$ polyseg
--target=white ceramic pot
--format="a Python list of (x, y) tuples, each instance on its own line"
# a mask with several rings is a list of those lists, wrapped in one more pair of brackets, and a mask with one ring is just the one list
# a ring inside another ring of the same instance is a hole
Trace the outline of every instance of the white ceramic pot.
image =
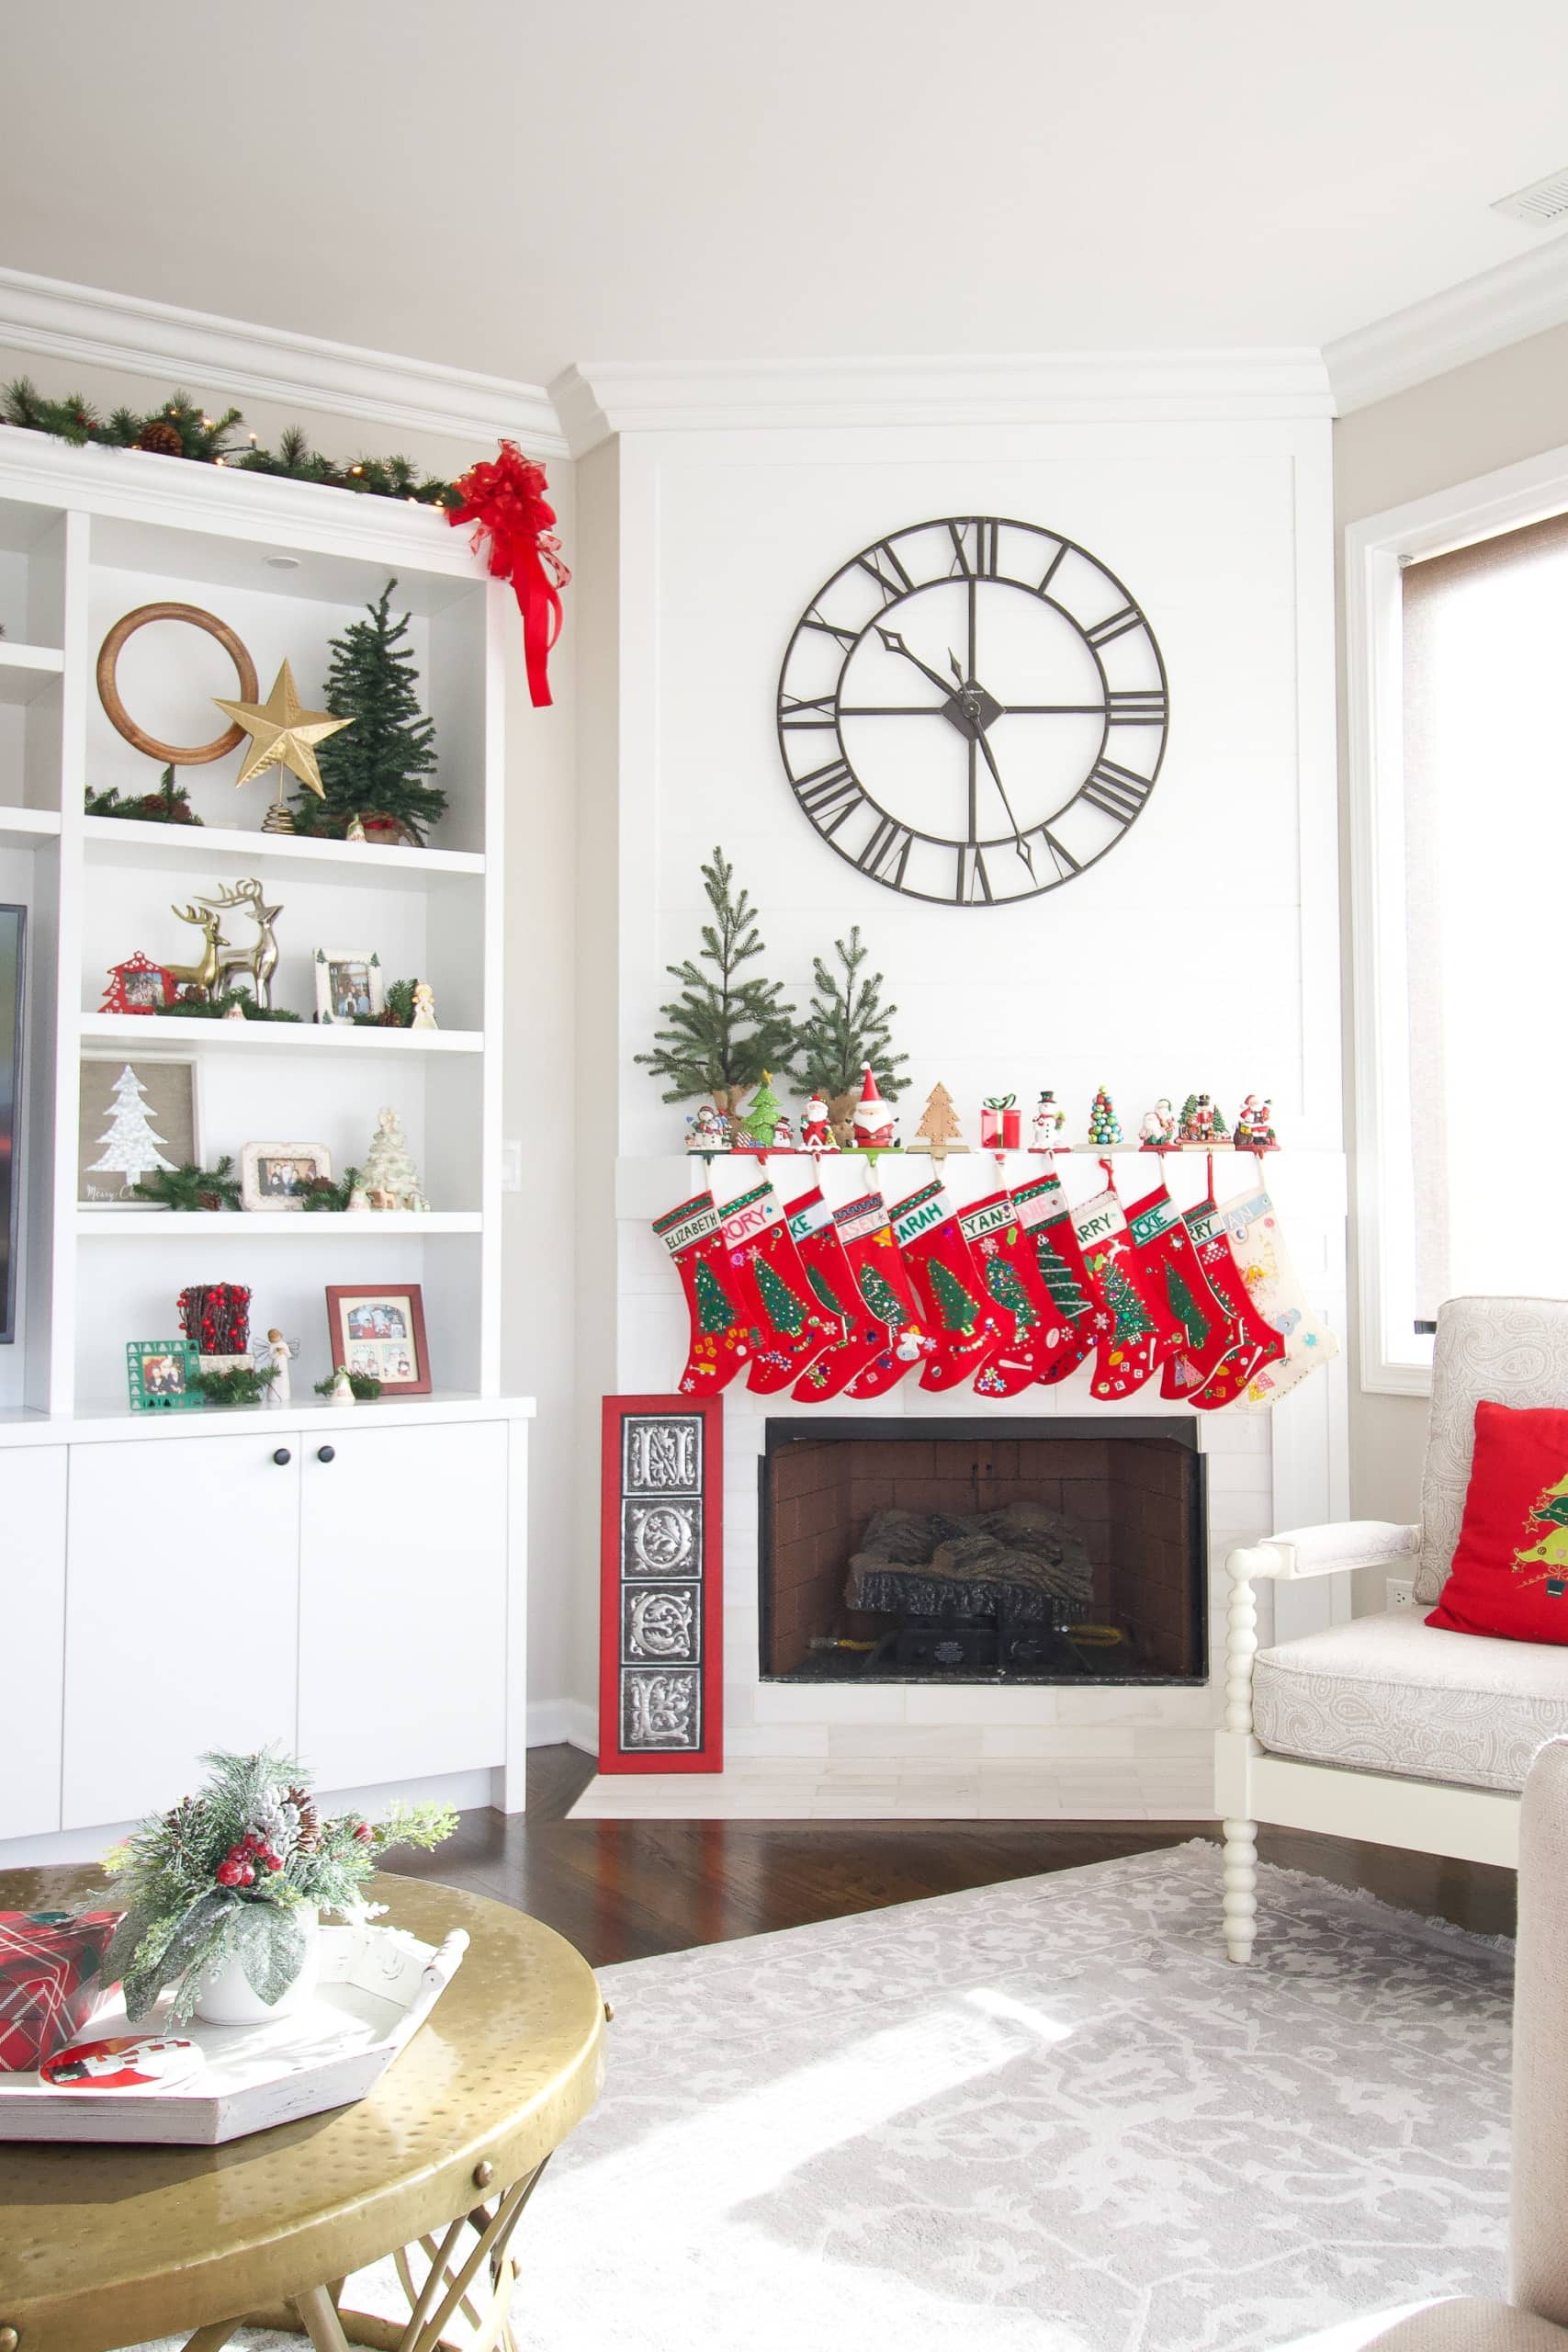
[(265, 2004), (253, 1990), (237, 1958), (211, 1972), (202, 1984), (195, 2007), (195, 2016), (206, 2023), (221, 2026), (244, 2026), (264, 2023), (299, 2008), (314, 1992), (319, 1968), (319, 1917), (314, 1906), (301, 1906), (299, 1915), (306, 1938), (305, 1956), (299, 1973), (275, 2003)]

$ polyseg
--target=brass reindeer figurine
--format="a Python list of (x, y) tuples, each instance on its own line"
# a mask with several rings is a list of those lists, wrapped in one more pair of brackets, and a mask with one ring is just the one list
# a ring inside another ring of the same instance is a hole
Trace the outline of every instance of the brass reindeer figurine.
[(283, 907), (263, 903), (261, 883), (254, 878), (237, 883), (220, 897), (197, 899), (197, 904), (223, 911), (239, 908), (249, 913), (256, 927), (256, 942), (247, 950), (235, 950), (220, 936), (219, 946), (226, 950), (218, 961), (218, 993), (226, 993), (232, 977), (243, 973), (250, 978), (254, 1002), (264, 1011), (271, 1011), (270, 983), (278, 960), (278, 949), (273, 925)]
[(205, 944), (199, 960), (189, 967), (166, 963), (162, 967), (172, 980), (203, 1002), (210, 999), (215, 991), (220, 969), (220, 950), (224, 944), (220, 929), (220, 914), (216, 911), (199, 911), (189, 904), (184, 909), (172, 905), (171, 910), (178, 919), (202, 928)]

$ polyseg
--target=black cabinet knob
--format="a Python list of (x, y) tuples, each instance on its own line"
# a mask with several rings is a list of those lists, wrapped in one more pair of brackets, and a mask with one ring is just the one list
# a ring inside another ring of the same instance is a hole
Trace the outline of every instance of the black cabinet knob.
[(318, 1449), (317, 1455), (318, 1461), (323, 1464), (329, 1464), (335, 1459), (335, 1448), (330, 1444), (324, 1444)]
[(287, 1466), (292, 1459), (290, 1450), (285, 1447), (279, 1447), (274, 1453), (272, 1458), (275, 1464), (279, 1466)]

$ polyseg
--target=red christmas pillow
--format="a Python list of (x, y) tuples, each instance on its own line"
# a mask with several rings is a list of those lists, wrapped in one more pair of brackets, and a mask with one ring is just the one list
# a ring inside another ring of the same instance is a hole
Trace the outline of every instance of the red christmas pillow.
[(1476, 1406), (1473, 1461), (1452, 1569), (1427, 1624), (1462, 1633), (1544, 1644), (1568, 1645), (1568, 1409), (1511, 1408), (1485, 1401)]

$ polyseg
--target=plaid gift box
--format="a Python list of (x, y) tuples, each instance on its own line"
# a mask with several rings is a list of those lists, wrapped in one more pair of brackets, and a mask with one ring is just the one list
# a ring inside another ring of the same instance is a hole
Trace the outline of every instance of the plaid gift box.
[(81, 1914), (0, 1912), (0, 2071), (31, 2071), (80, 2031), (107, 1987), (100, 1981), (100, 1966), (122, 1912), (96, 1911)]

